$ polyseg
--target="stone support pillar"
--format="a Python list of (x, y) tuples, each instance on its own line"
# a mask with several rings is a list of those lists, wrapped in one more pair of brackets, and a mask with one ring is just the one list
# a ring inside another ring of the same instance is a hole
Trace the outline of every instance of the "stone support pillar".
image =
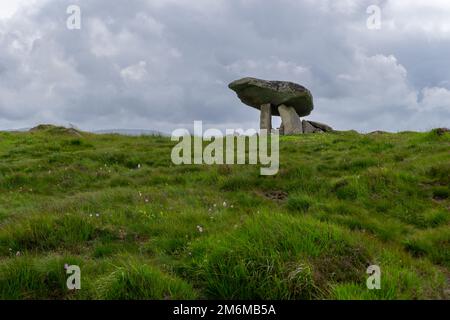
[(266, 129), (269, 135), (272, 129), (272, 119), (271, 104), (263, 104), (265, 105), (261, 105), (260, 125), (260, 129)]
[(289, 107), (284, 105), (280, 105), (278, 109), (281, 116), (284, 129), (284, 135), (302, 134), (303, 132), (302, 123), (297, 113), (293, 107)]

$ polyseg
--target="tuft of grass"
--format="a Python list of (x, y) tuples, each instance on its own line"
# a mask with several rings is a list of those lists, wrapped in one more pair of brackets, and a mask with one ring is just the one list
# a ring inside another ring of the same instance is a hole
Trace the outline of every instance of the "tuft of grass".
[(196, 292), (190, 285), (183, 280), (167, 274), (153, 267), (140, 262), (129, 261), (123, 266), (119, 266), (115, 268), (116, 270), (107, 276), (99, 279), (98, 288), (101, 299), (115, 300), (183, 300), (196, 298)]
[(446, 225), (433, 230), (426, 230), (417, 233), (404, 240), (404, 247), (415, 256), (427, 256), (436, 264), (449, 268), (450, 266), (450, 228)]
[(287, 207), (290, 211), (297, 212), (302, 212), (304, 213), (308, 211), (312, 204), (312, 201), (310, 197), (303, 195), (295, 195), (293, 196), (289, 196), (287, 202)]
[(76, 215), (66, 215), (58, 216), (44, 215), (25, 219), (17, 223), (9, 223), (0, 228), (0, 249), (4, 256), (9, 251), (15, 252), (30, 251), (45, 251), (60, 248), (70, 249), (92, 240), (97, 237), (104, 236), (111, 236), (109, 231), (98, 228), (87, 218)]
[(450, 188), (448, 187), (438, 186), (440, 187), (434, 187), (433, 192), (433, 198), (437, 200), (444, 200), (449, 198), (450, 194)]
[(359, 183), (358, 178), (350, 178), (345, 179), (342, 179), (337, 182), (334, 186), (334, 191), (338, 199), (345, 200), (355, 200), (365, 192), (364, 187)]
[(14, 300), (21, 299), (67, 299), (77, 293), (68, 290), (66, 284), (67, 278), (66, 271), (64, 268), (65, 264), (83, 266), (83, 262), (79, 259), (71, 257), (50, 256), (38, 259), (28, 256), (20, 256), (0, 263), (0, 299)]
[[(240, 228), (224, 237), (212, 236), (205, 240), (195, 242), (187, 249), (190, 253), (190, 266), (185, 272), (195, 274), (198, 281), (204, 289), (203, 295), (219, 299), (304, 299), (323, 298), (327, 297), (328, 283), (334, 281), (352, 281), (363, 276), (366, 263), (371, 260), (369, 254), (350, 242), (336, 228), (308, 219), (300, 219), (280, 214), (263, 213), (249, 220)], [(260, 238), (261, 231), (266, 235)]]

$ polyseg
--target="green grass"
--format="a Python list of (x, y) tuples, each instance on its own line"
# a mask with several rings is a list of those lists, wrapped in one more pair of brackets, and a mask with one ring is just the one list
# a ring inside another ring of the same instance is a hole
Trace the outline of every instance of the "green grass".
[[(275, 176), (261, 176), (258, 166), (244, 165), (196, 165), (174, 166), (169, 158), (175, 143), (164, 137), (128, 137), (117, 135), (78, 134), (62, 128), (43, 127), (32, 133), (0, 133), (0, 299), (433, 299), (449, 299), (450, 245), (450, 133), (440, 135), (436, 132), (365, 135), (349, 132), (282, 137), (280, 144), (280, 173)], [(82, 290), (67, 291), (65, 264), (80, 265)], [(366, 268), (374, 263), (382, 269), (381, 290), (368, 291)]]

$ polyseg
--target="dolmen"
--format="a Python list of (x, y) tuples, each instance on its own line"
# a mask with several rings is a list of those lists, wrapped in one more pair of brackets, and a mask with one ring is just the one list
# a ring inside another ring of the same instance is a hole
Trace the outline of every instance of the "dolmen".
[(314, 108), (313, 97), (310, 91), (303, 86), (292, 82), (282, 81), (270, 81), (253, 78), (245, 78), (235, 81), (229, 84), (229, 88), (237, 93), (240, 100), (247, 105), (260, 110), (260, 129), (264, 129), (271, 133), (272, 127), (272, 116), (279, 116), (283, 119), (280, 129), (280, 134), (289, 135), (307, 133), (325, 132), (334, 131), (330, 126), (317, 122), (303, 120), (301, 121), (300, 117), (308, 116)]

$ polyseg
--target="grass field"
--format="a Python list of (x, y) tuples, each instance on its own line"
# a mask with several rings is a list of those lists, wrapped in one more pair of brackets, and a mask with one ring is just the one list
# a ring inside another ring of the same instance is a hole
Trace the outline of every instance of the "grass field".
[[(132, 137), (82, 133), (81, 138), (69, 130), (45, 128), (34, 132), (20, 133), (0, 133), (0, 299), (338, 299), (449, 299), (450, 247), (450, 133), (440, 134), (436, 132), (363, 135), (351, 132), (282, 137), (280, 144), (280, 173), (274, 177), (260, 176), (258, 166), (174, 166), (169, 157), (175, 143), (164, 137)], [(77, 291), (68, 291), (64, 264), (80, 265), (82, 289)], [(381, 290), (368, 290), (366, 268), (374, 264), (381, 266)]]

